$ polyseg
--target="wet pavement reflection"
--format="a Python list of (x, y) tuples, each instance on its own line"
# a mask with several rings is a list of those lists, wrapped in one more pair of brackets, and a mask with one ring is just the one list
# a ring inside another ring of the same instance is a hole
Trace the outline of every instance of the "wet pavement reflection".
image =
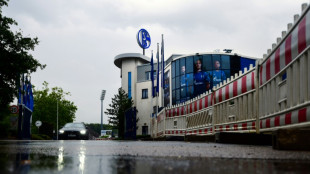
[(274, 151), (271, 147), (225, 145), (221, 144), (207, 143), (166, 142), (136, 142), (114, 141), (0, 141), (0, 173), (130, 173), (134, 174), (147, 173), (306, 173), (310, 172), (310, 152), (286, 151)]

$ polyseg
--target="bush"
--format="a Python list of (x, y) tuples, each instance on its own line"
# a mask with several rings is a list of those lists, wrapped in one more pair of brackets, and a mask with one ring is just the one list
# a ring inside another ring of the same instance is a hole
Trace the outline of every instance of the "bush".
[(1, 121), (0, 122), (0, 130), (1, 134), (0, 132), (0, 137), (1, 139), (5, 139), (8, 138), (10, 126), (10, 122), (9, 117), (7, 117)]
[(137, 134), (136, 139), (147, 139), (151, 138), (150, 135), (138, 135)]
[(32, 138), (30, 139), (35, 140), (52, 140), (52, 138), (47, 135), (43, 134), (32, 134)]

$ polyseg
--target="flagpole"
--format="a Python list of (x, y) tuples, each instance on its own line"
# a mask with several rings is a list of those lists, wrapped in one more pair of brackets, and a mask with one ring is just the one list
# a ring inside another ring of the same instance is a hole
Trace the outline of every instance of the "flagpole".
[(161, 96), (162, 100), (161, 98), (162, 103), (161, 106), (164, 107), (164, 84), (165, 86), (164, 79), (164, 46), (163, 33), (162, 36), (162, 40), (161, 51), (162, 65), (162, 76), (161, 74), (162, 80), (162, 91)]
[(20, 96), (19, 94), (20, 98), (19, 109), (18, 126), (18, 138), (21, 139), (22, 139), (22, 125), (23, 109), (23, 104), (24, 100), (23, 102), (24, 84), (24, 74), (22, 74), (20, 78), (21, 78), (20, 91)]
[(157, 83), (156, 98), (156, 119), (158, 115), (158, 109), (159, 103), (158, 105), (159, 90), (158, 91), (160, 83), (159, 82), (159, 73), (160, 69), (159, 62), (159, 43), (157, 43), (157, 68), (158, 66), (157, 71)]
[(154, 128), (152, 124), (153, 122), (153, 113), (154, 111), (153, 106), (154, 108), (153, 104), (153, 100), (154, 94), (153, 96), (154, 92), (154, 77), (153, 62), (153, 50), (150, 52), (152, 52), (151, 59), (151, 93), (152, 91), (151, 100), (151, 105), (152, 109), (150, 123), (151, 137), (153, 137), (153, 130)]

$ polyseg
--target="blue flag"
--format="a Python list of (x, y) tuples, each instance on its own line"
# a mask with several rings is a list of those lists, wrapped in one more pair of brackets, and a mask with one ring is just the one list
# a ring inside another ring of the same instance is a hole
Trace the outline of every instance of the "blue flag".
[(156, 92), (159, 93), (159, 84), (160, 86), (159, 81), (159, 73), (160, 69), (159, 62), (159, 45), (157, 42), (157, 56), (156, 54), (157, 60), (157, 83)]
[(23, 84), (22, 82), (23, 86), (23, 92), (22, 90), (23, 99), (22, 104), (23, 104), (27, 106), (27, 85), (26, 80), (27, 82), (27, 75), (25, 80), (24, 74), (23, 76)]
[(151, 74), (152, 88), (152, 97), (155, 97), (154, 84), (154, 69), (153, 56), (153, 52), (152, 50), (151, 61)]
[(161, 59), (162, 65), (162, 82), (161, 87), (164, 88), (164, 65), (165, 67), (164, 58), (164, 45), (163, 34), (162, 36), (162, 40), (161, 49), (161, 53), (162, 61)]
[[(22, 96), (22, 92), (23, 84), (19, 78), (19, 83), (18, 96), (18, 104), (23, 104), (21, 102)], [(20, 77), (21, 78), (21, 75)]]
[(33, 95), (32, 90), (32, 86), (30, 80), (29, 82), (27, 90), (28, 88), (28, 106), (27, 107), (32, 111), (33, 111), (34, 103)]

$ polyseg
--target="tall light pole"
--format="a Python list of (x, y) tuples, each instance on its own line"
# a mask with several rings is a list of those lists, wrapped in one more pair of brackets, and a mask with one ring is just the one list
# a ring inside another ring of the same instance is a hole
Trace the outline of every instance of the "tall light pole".
[(58, 98), (57, 101), (57, 126), (56, 130), (57, 136), (57, 141), (58, 139)]
[(106, 90), (102, 90), (101, 96), (100, 101), (101, 99), (101, 131), (103, 128), (103, 101), (105, 96)]

